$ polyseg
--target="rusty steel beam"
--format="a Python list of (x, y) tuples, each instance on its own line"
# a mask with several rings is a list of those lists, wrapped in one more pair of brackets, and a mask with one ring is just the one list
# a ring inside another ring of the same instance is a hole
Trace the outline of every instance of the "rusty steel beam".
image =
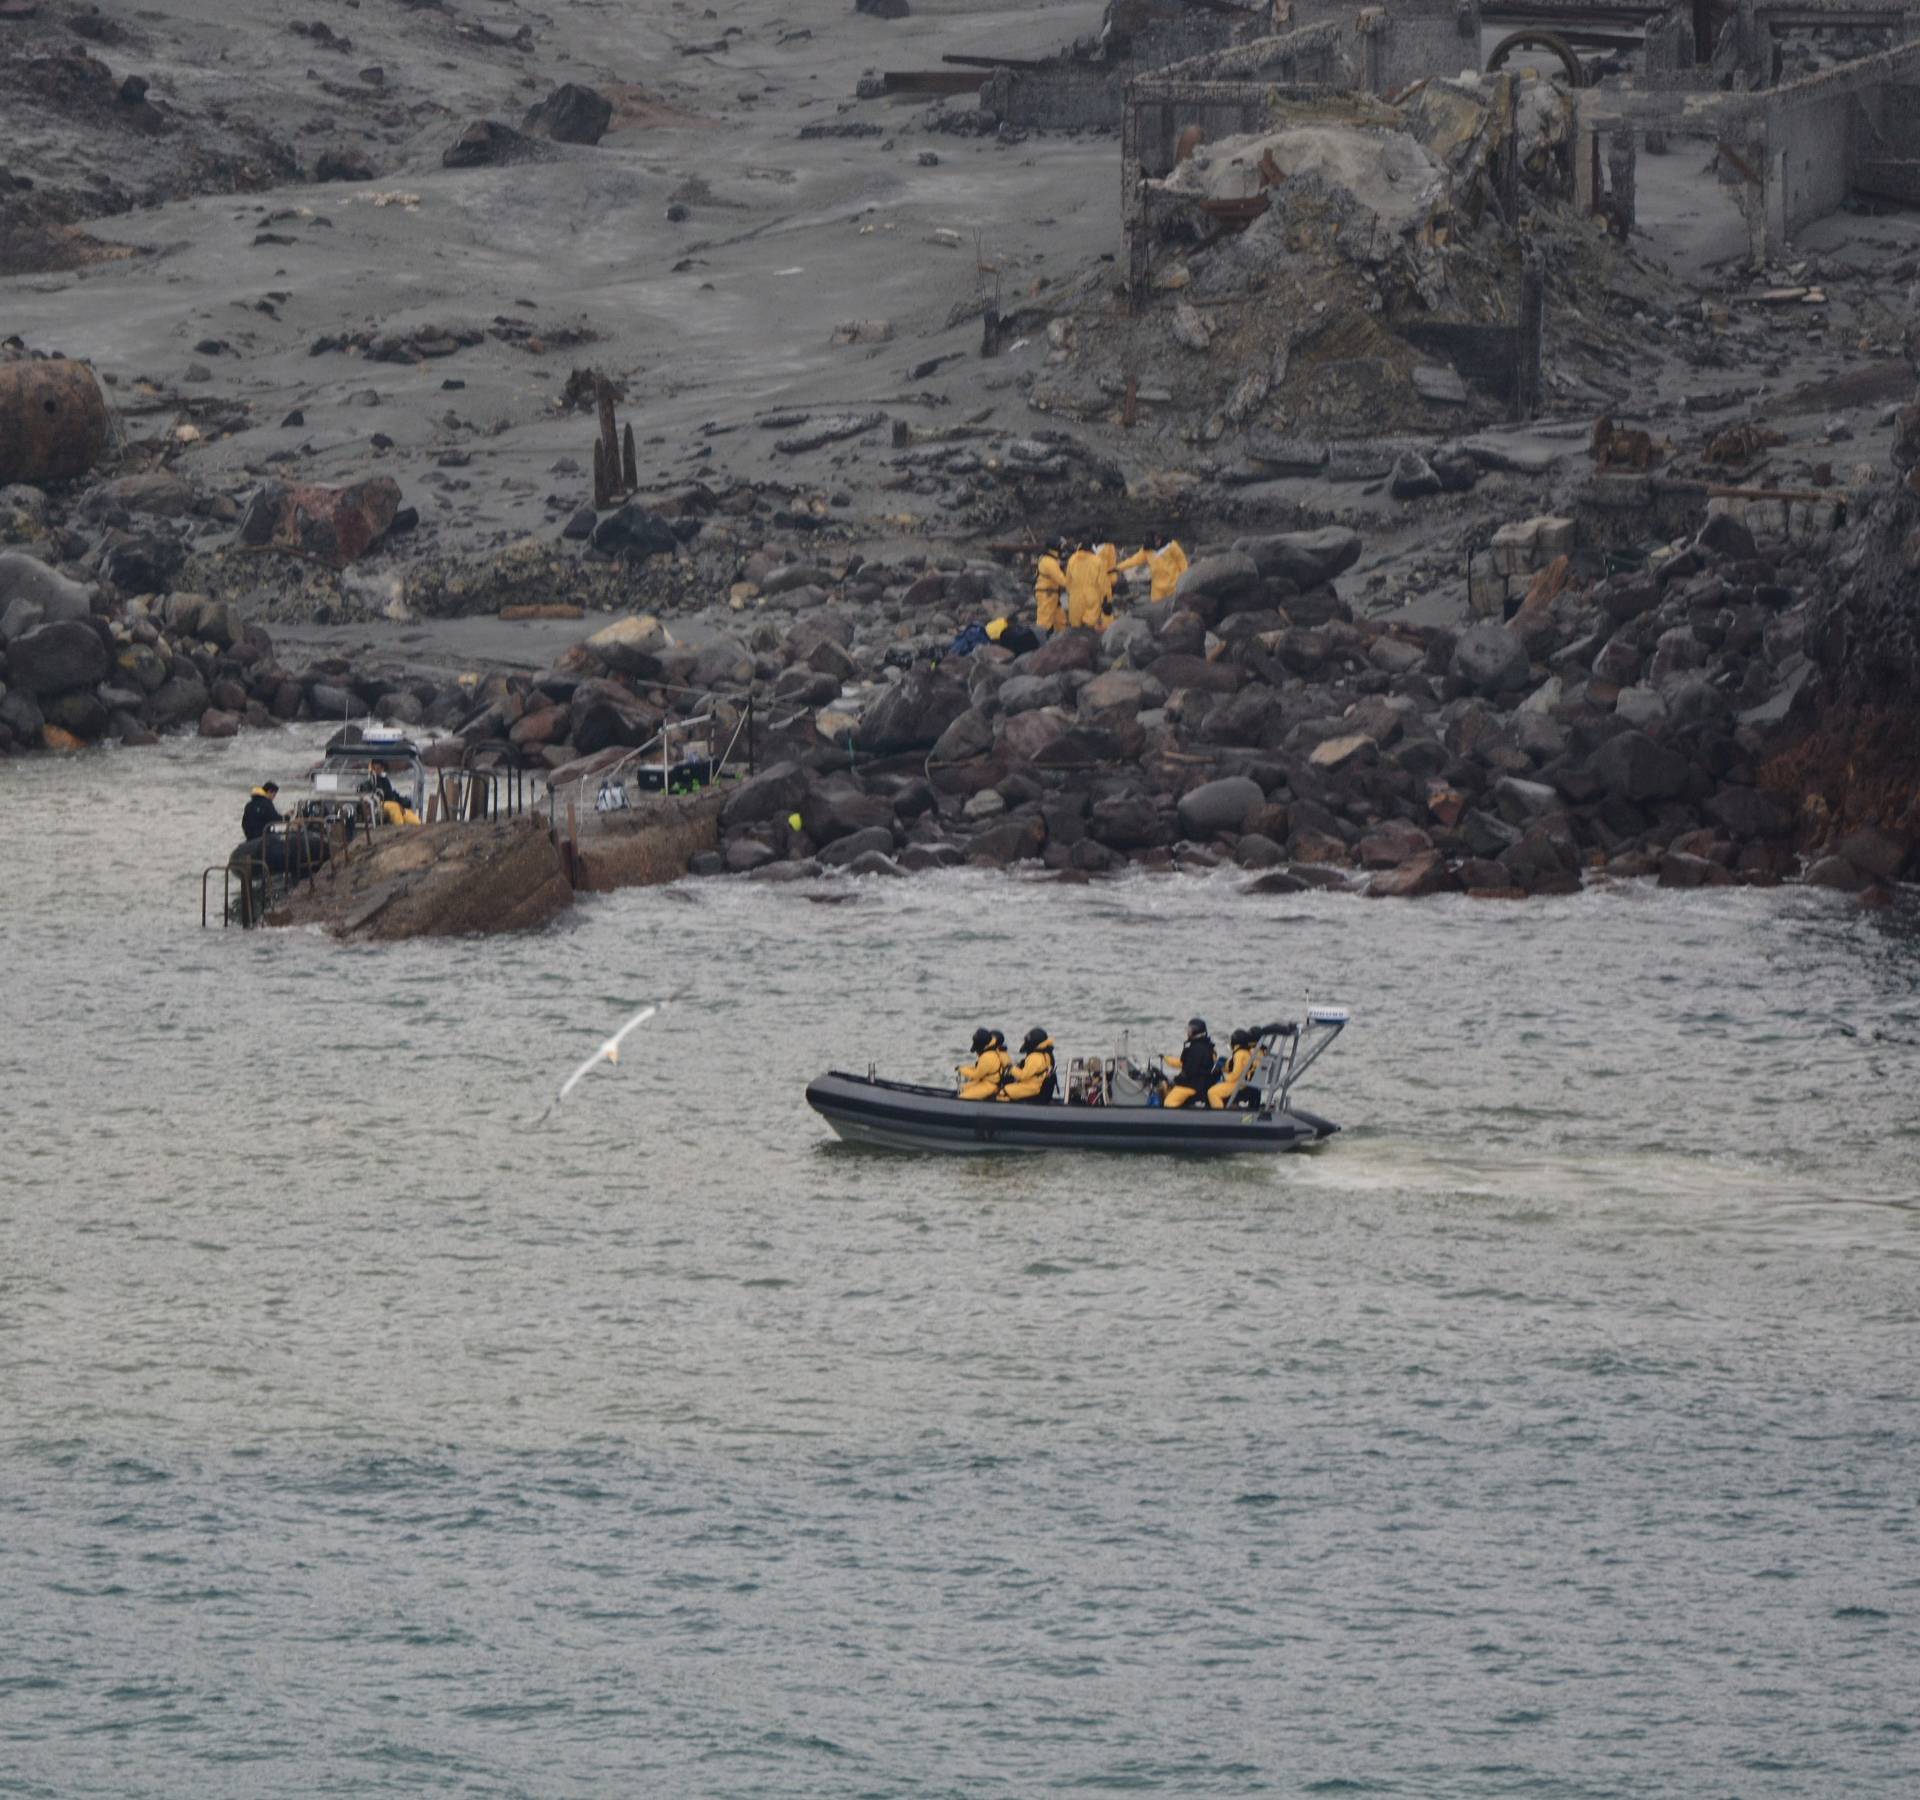
[(0, 485), (19, 481), (36, 485), (74, 479), (90, 470), (108, 449), (111, 433), (106, 402), (91, 368), (84, 363), (58, 359), (0, 364)]

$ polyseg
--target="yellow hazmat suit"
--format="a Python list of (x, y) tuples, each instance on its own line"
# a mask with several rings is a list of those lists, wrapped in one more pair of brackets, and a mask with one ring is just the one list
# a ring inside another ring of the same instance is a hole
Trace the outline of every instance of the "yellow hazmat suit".
[(1178, 540), (1171, 540), (1158, 551), (1143, 548), (1117, 566), (1121, 572), (1144, 566), (1150, 571), (1150, 599), (1157, 603), (1171, 596), (1181, 576), (1189, 566), (1189, 560)]
[(1053, 1073), (1052, 1038), (1047, 1038), (1012, 1071), (1009, 1084), (1001, 1089), (998, 1098), (1003, 1101), (1021, 1101), (1034, 1099), (1040, 1096), (1048, 1078)]
[(1111, 565), (1101, 549), (1075, 551), (1066, 566), (1067, 590), (1067, 622), (1070, 627), (1104, 630), (1111, 619), (1110, 604), (1117, 553)]
[(1061, 597), (1068, 587), (1067, 577), (1056, 557), (1050, 554), (1041, 556), (1037, 564), (1034, 593), (1036, 606), (1036, 629), (1042, 633), (1051, 633), (1066, 624), (1067, 616), (1061, 605)]
[(1253, 1052), (1242, 1045), (1233, 1049), (1223, 1073), (1223, 1079), (1208, 1089), (1207, 1103), (1210, 1109), (1224, 1109), (1247, 1077), (1253, 1065)]
[(961, 1066), (959, 1072), (962, 1083), (957, 1097), (963, 1100), (988, 1100), (995, 1097), (1011, 1066), (1011, 1058), (997, 1042), (979, 1055), (973, 1063)]

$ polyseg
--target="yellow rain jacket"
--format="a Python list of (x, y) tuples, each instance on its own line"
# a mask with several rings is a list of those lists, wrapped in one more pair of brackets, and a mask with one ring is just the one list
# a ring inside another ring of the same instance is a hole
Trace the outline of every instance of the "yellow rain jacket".
[(1053, 1070), (1052, 1040), (1048, 1037), (1011, 1072), (1011, 1079), (997, 1097), (1003, 1101), (1023, 1101), (1038, 1098)]
[(1150, 571), (1150, 599), (1155, 602), (1164, 600), (1172, 594), (1181, 576), (1189, 566), (1189, 559), (1178, 540), (1171, 540), (1158, 551), (1143, 548), (1118, 565), (1121, 572), (1144, 566)]
[(959, 1072), (962, 1083), (957, 1097), (963, 1100), (989, 1100), (996, 1096), (1011, 1066), (1011, 1057), (996, 1044), (981, 1054), (975, 1062), (961, 1066)]
[(1208, 1089), (1207, 1103), (1210, 1109), (1224, 1109), (1247, 1077), (1253, 1065), (1253, 1051), (1243, 1046), (1232, 1051), (1223, 1073), (1223, 1079)]
[(1067, 622), (1070, 627), (1104, 630), (1111, 619), (1110, 606), (1117, 552), (1111, 564), (1102, 549), (1075, 551), (1066, 566), (1067, 588)]
[(1037, 564), (1034, 593), (1036, 606), (1036, 629), (1043, 634), (1055, 631), (1067, 623), (1067, 616), (1061, 604), (1061, 598), (1068, 588), (1068, 579), (1057, 558), (1050, 554), (1041, 556)]

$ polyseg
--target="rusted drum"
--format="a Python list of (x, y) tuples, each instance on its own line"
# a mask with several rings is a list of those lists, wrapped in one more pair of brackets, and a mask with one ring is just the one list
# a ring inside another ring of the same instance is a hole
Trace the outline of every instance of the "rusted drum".
[(39, 484), (68, 480), (86, 473), (107, 450), (110, 434), (108, 407), (91, 367), (69, 359), (0, 363), (0, 485), (17, 482)]

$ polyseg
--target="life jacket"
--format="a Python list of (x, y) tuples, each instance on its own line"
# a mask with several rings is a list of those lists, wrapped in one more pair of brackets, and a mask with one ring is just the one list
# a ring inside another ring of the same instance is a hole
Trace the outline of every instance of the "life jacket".
[(1021, 1096), (1038, 1100), (1051, 1100), (1056, 1090), (1055, 1067), (1052, 1038), (1047, 1038), (1012, 1069), (1002, 1091), (1002, 1098), (1010, 1097), (1013, 1087), (1039, 1083), (1032, 1096)]

